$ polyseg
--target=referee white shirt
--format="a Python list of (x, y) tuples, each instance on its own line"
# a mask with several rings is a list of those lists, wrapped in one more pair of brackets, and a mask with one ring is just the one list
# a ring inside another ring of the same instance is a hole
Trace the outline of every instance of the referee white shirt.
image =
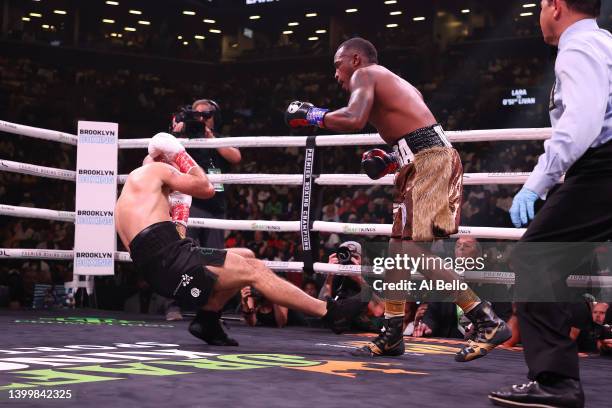
[(540, 156), (537, 164), (524, 186), (538, 194), (544, 200), (547, 192), (558, 182), (560, 178), (588, 149), (600, 146), (612, 139), (612, 34), (600, 28), (594, 19), (583, 19), (573, 24), (564, 31), (559, 40), (555, 71), (556, 77), (549, 104), (551, 124), (553, 128), (552, 137), (544, 143), (545, 152)]

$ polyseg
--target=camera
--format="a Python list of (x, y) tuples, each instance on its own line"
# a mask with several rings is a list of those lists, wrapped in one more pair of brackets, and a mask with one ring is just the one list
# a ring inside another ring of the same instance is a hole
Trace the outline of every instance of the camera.
[(351, 259), (361, 257), (361, 244), (355, 241), (346, 241), (337, 248), (335, 252), (339, 265), (352, 265)]
[(206, 111), (200, 112), (193, 109), (191, 105), (186, 105), (179, 108), (177, 112), (174, 115), (174, 121), (177, 123), (183, 122), (184, 126), (181, 134), (184, 134), (189, 137), (203, 137), (204, 130), (205, 126), (203, 121), (208, 119), (214, 116), (214, 112)]
[(612, 325), (606, 324), (600, 326), (600, 330), (599, 339), (602, 340), (612, 339)]
[(342, 265), (350, 265), (352, 264), (351, 259), (353, 255), (353, 252), (347, 247), (340, 247), (335, 251), (338, 261), (338, 263)]

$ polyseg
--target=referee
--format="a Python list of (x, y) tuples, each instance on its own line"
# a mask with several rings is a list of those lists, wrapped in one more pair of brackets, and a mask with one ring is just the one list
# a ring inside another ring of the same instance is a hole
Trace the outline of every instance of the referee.
[[(514, 198), (510, 213), (513, 224), (518, 228), (533, 220), (513, 253), (513, 265), (516, 276), (516, 292), (523, 302), (518, 304), (518, 317), (530, 382), (490, 393), (489, 397), (494, 404), (511, 407), (584, 407), (584, 395), (580, 381), (576, 343), (569, 338), (571, 313), (569, 303), (553, 302), (570, 300), (565, 280), (588, 254), (587, 242), (603, 242), (612, 238), (612, 83), (612, 34), (598, 27), (595, 19), (600, 14), (601, 0), (541, 0), (540, 24), (545, 42), (559, 47), (555, 68), (556, 78), (550, 101), (550, 117), (553, 128), (552, 138), (544, 143), (545, 150), (524, 186)], [(534, 219), (534, 204), (538, 198), (546, 201)], [(561, 186), (555, 186), (564, 172), (565, 180)]]

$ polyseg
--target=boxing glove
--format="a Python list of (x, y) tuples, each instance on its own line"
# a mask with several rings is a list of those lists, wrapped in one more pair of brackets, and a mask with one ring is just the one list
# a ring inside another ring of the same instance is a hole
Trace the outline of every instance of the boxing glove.
[(293, 128), (312, 126), (317, 126), (324, 129), (324, 117), (328, 110), (329, 109), (316, 108), (312, 103), (297, 101), (293, 101), (286, 110), (285, 115), (285, 121), (287, 125)]
[(393, 173), (399, 168), (399, 161), (396, 152), (388, 153), (381, 149), (372, 149), (363, 153), (361, 162), (364, 172), (372, 179), (376, 180), (388, 174)]
[(190, 207), (192, 202), (192, 197), (174, 190), (168, 197), (168, 201), (170, 206), (170, 213), (172, 220), (176, 225), (178, 231), (181, 238), (185, 238), (190, 211)]
[(197, 166), (197, 164), (190, 155), (186, 152), (184, 147), (174, 136), (164, 132), (160, 132), (151, 139), (148, 146), (148, 152), (151, 157), (156, 160), (161, 156), (162, 161), (174, 162), (179, 168), (182, 173), (188, 173), (192, 168)]

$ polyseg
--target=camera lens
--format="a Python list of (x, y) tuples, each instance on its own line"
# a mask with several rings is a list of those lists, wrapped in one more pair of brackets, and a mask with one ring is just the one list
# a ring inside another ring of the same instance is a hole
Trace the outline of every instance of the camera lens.
[(343, 265), (347, 265), (351, 264), (351, 261), (352, 253), (350, 249), (346, 247), (339, 247), (336, 252), (337, 258), (339, 263)]

